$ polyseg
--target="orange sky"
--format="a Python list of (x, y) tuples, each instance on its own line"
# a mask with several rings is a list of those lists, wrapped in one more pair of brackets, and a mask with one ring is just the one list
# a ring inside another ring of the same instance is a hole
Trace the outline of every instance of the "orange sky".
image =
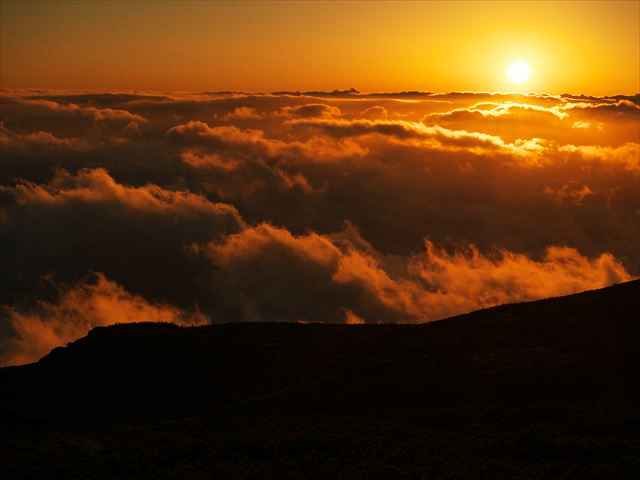
[[(242, 90), (251, 91), (327, 89), (354, 87), (362, 91), (424, 90), (429, 91), (473, 90), (518, 90), (554, 93), (631, 94), (640, 91), (640, 1), (570, 2), (302, 2), (105, 2), (1, 1), (0, 87), (11, 88), (130, 89), (173, 90)], [(509, 83), (504, 70), (515, 58), (527, 60), (534, 71), (530, 80), (521, 86)]]

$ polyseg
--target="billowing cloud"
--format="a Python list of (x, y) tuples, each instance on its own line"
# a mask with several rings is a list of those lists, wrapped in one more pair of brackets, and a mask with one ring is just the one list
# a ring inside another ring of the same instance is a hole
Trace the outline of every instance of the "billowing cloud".
[[(421, 322), (509, 301), (520, 301), (604, 286), (640, 275), (638, 198), (640, 194), (639, 104), (637, 96), (593, 97), (455, 92), (444, 94), (413, 92), (367, 94), (351, 90), (331, 92), (278, 92), (262, 95), (231, 92), (180, 94), (2, 91), (0, 119), (0, 305), (0, 339), (22, 358), (29, 359), (95, 325), (113, 321), (131, 321), (137, 316), (179, 322), (199, 311), (208, 321)], [(113, 305), (98, 316), (76, 306)], [(88, 320), (73, 320), (68, 311)]]
[[(602, 254), (595, 258), (589, 259), (579, 253), (576, 249), (550, 246), (540, 260), (534, 260), (524, 255), (504, 250), (484, 255), (472, 244), (451, 254), (427, 241), (427, 252), (410, 258), (409, 270), (421, 278), (433, 293), (426, 295), (437, 297), (430, 300), (434, 307), (440, 309), (450, 308), (449, 314), (453, 314), (499, 304), (516, 302), (569, 294), (579, 291), (597, 288), (632, 279), (622, 264), (609, 254)], [(443, 311), (435, 316), (442, 316)]]
[(12, 187), (1, 186), (0, 241), (5, 247), (0, 254), (3, 266), (0, 276), (3, 284), (12, 286), (1, 293), (0, 302), (21, 302), (30, 296), (42, 275), (51, 274), (66, 282), (75, 281), (92, 271), (103, 272), (110, 278), (148, 296), (178, 303), (191, 301), (193, 293), (188, 287), (195, 274), (183, 246), (195, 241), (205, 241), (240, 230), (244, 224), (235, 208), (226, 204), (213, 203), (201, 196), (185, 191), (166, 190), (154, 185), (131, 187), (119, 184), (103, 169), (82, 170), (76, 175), (61, 172), (47, 184), (20, 183)]
[(568, 294), (631, 279), (622, 264), (609, 253), (590, 259), (571, 248), (550, 246), (539, 261), (505, 250), (483, 254), (473, 245), (457, 249), (452, 253), (427, 241), (425, 252), (413, 255), (401, 265), (371, 249), (353, 231), (337, 237), (309, 234), (296, 237), (286, 230), (263, 224), (216, 242), (192, 246), (193, 250), (212, 264), (210, 283), (215, 298), (213, 318), (232, 318), (236, 321), (276, 321), (367, 322), (414, 322), (427, 321), (498, 304)]
[(144, 116), (124, 109), (92, 104), (78, 104), (60, 99), (38, 98), (0, 94), (0, 100), (3, 112), (0, 121), (4, 122), (5, 126), (17, 134), (22, 135), (33, 133), (37, 131), (47, 132), (57, 137), (81, 137), (86, 140), (96, 141), (101, 137), (116, 137), (127, 125), (134, 123), (139, 125), (148, 122)]
[(336, 118), (342, 115), (340, 108), (330, 105), (317, 103), (319, 104), (310, 104), (300, 105), (293, 107), (284, 107), (282, 110), (283, 115), (292, 117), (307, 118)]
[(311, 138), (305, 141), (293, 141), (289, 142), (278, 139), (267, 138), (262, 130), (254, 129), (240, 129), (234, 126), (218, 126), (212, 127), (203, 122), (190, 121), (186, 124), (176, 126), (167, 131), (167, 136), (170, 142), (183, 148), (208, 152), (224, 151), (228, 154), (237, 154), (247, 156), (256, 155), (264, 157), (272, 157), (285, 156), (292, 157), (303, 156), (309, 158), (317, 156), (324, 159), (336, 159), (355, 155), (362, 156), (366, 154), (366, 150), (355, 143), (345, 141), (337, 142), (322, 138)]
[(468, 108), (461, 108), (443, 113), (433, 113), (425, 116), (425, 121), (433, 121), (437, 123), (444, 121), (454, 121), (458, 119), (471, 118), (480, 118), (484, 119), (494, 117), (520, 117), (524, 114), (530, 114), (537, 115), (542, 118), (548, 119), (548, 115), (556, 116), (559, 120), (570, 116), (557, 106), (551, 107), (545, 107), (536, 105), (517, 103), (506, 103), (486, 102), (474, 105)]
[(640, 104), (636, 103), (629, 99), (597, 99), (594, 101), (569, 101), (560, 108), (564, 111), (581, 110), (587, 110), (589, 114), (599, 116), (606, 115), (621, 116), (626, 115), (637, 118), (640, 114)]
[(251, 107), (241, 106), (243, 107), (237, 107), (233, 110), (227, 114), (227, 117), (231, 119), (237, 119), (241, 120), (246, 119), (259, 119), (265, 116), (256, 111), (255, 108)]
[(42, 131), (19, 135), (12, 132), (0, 122), (0, 152), (6, 155), (36, 152), (49, 153), (60, 151), (64, 152), (69, 151), (82, 150), (88, 148), (88, 142), (84, 139), (75, 137), (71, 138), (60, 138), (48, 132)]
[(618, 147), (594, 145), (563, 145), (559, 150), (563, 152), (569, 152), (579, 154), (581, 158), (593, 162), (598, 162), (613, 163), (622, 165), (628, 170), (637, 174), (640, 174), (640, 143), (634, 143), (630, 142)]
[(371, 107), (367, 108), (361, 112), (360, 117), (365, 119), (372, 120), (384, 120), (388, 119), (389, 113), (387, 109), (382, 106), (376, 105)]
[(507, 143), (498, 136), (462, 130), (452, 130), (438, 126), (428, 126), (423, 123), (398, 120), (391, 121), (361, 120), (294, 120), (287, 123), (293, 126), (302, 127), (310, 127), (322, 130), (328, 135), (337, 138), (357, 137), (367, 135), (379, 135), (386, 136), (401, 142), (407, 142), (429, 148), (451, 151), (459, 150), (489, 154), (493, 152), (526, 156), (538, 150), (536, 139)]
[(63, 292), (58, 302), (54, 303), (43, 301), (38, 302), (35, 308), (27, 312), (23, 312), (16, 308), (5, 308), (4, 314), (8, 319), (13, 334), (0, 338), (0, 366), (26, 363), (36, 361), (55, 347), (65, 345), (69, 342), (85, 335), (94, 327), (110, 325), (114, 323), (167, 322), (183, 325), (195, 325), (208, 323), (208, 319), (198, 312), (185, 312), (167, 304), (153, 304), (141, 297), (128, 293), (120, 286), (98, 273), (91, 281), (78, 284)]

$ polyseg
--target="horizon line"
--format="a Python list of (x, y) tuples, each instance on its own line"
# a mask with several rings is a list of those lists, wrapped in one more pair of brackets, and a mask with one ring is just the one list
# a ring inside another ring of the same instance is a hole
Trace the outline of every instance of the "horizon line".
[(346, 98), (352, 97), (391, 96), (438, 96), (462, 94), (509, 95), (560, 97), (566, 96), (600, 98), (612, 98), (617, 96), (632, 97), (640, 96), (640, 91), (633, 93), (620, 93), (600, 95), (585, 93), (573, 93), (569, 92), (555, 93), (531, 91), (526, 92), (514, 90), (509, 91), (469, 90), (434, 91), (412, 90), (386, 91), (361, 91), (355, 88), (327, 90), (284, 90), (262, 91), (230, 90), (218, 90), (158, 89), (153, 88), (145, 89), (101, 88), (25, 87), (0, 87), (0, 92), (23, 93), (34, 92), (47, 92), (63, 94), (92, 93), (124, 93), (131, 94), (148, 93), (157, 95), (162, 94), (215, 95), (262, 95), (285, 96), (336, 96)]

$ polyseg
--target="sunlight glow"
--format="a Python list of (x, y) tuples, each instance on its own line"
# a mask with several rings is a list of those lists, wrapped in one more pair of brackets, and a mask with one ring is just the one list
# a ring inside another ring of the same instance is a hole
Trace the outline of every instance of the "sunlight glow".
[(510, 80), (515, 83), (521, 84), (528, 80), (531, 74), (531, 69), (529, 65), (526, 61), (518, 60), (513, 62), (508, 66), (507, 71), (507, 75)]

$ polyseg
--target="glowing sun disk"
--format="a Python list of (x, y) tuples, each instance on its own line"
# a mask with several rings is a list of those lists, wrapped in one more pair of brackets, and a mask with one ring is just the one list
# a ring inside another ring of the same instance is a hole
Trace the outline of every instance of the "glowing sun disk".
[(518, 60), (513, 62), (508, 66), (507, 71), (507, 75), (510, 80), (515, 83), (521, 84), (528, 80), (531, 74), (531, 69), (529, 65), (526, 61)]

